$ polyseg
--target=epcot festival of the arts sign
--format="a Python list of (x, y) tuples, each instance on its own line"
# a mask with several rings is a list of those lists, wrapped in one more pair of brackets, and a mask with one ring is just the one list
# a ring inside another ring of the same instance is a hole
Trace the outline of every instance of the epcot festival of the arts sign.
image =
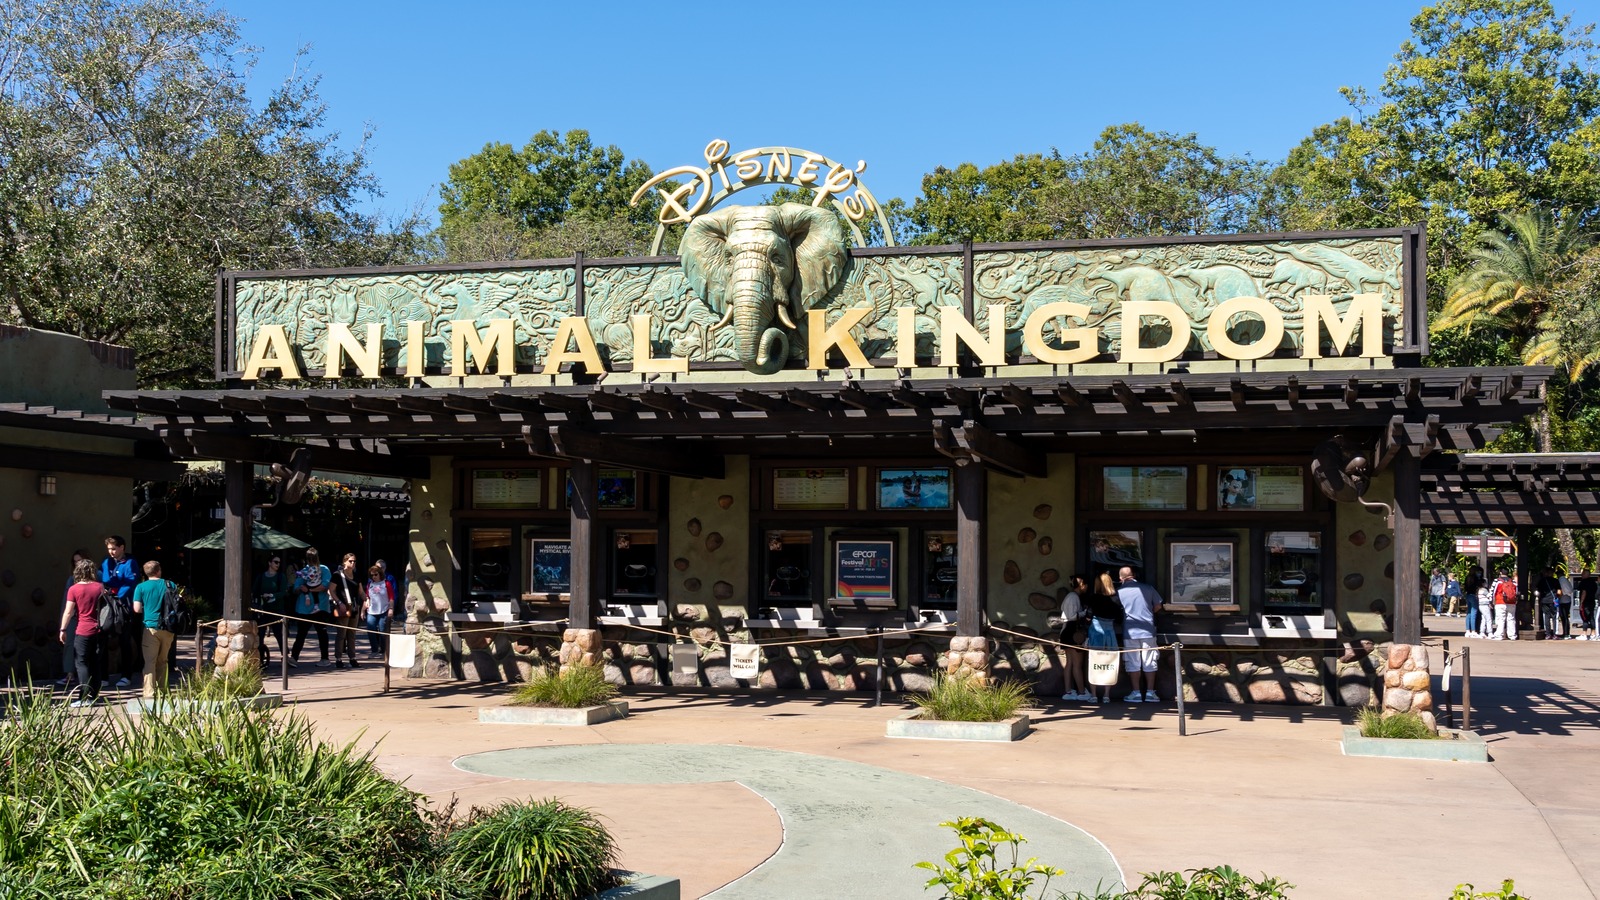
[[(845, 229), (862, 245), (860, 224), (874, 218), (889, 241), (881, 207), (858, 178), (866, 164), (849, 167), (805, 150), (769, 147), (730, 153), (724, 141), (706, 147), (706, 166), (668, 169), (640, 188), (636, 202), (652, 190), (661, 198), (660, 227), (684, 226), (679, 260), (558, 260), (471, 269), (229, 274), (231, 353), (223, 368), (246, 380), (354, 373), (357, 377), (551, 373), (576, 365), (598, 372), (686, 373), (693, 364), (736, 363), (759, 375), (795, 368), (957, 366), (960, 353), (984, 368), (1014, 364), (1159, 363), (1210, 355), (1229, 360), (1340, 355), (1381, 358), (1401, 344), (1405, 240), (1395, 231), (1335, 235), (1047, 245), (986, 245), (966, 253), (945, 248), (907, 248), (851, 253)], [(743, 189), (781, 183), (812, 189), (812, 204), (716, 207), (720, 201)]]

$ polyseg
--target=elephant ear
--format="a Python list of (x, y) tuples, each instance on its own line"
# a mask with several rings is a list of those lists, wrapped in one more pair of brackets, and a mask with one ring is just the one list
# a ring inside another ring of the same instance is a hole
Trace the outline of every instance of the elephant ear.
[(804, 311), (825, 296), (842, 278), (848, 259), (843, 229), (834, 211), (795, 203), (783, 203), (778, 210), (778, 227), (789, 239), (793, 253), (796, 276), (790, 285), (790, 301), (796, 312)]
[(685, 276), (698, 297), (720, 316), (725, 310), (730, 277), (732, 256), (727, 241), (732, 224), (732, 213), (736, 206), (697, 217), (687, 226), (680, 245), (680, 255)]

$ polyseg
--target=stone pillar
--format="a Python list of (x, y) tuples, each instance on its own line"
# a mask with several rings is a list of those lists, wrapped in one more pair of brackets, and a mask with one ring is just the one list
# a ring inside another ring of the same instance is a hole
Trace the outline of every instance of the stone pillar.
[(950, 648), (941, 659), (940, 664), (946, 675), (953, 677), (972, 677), (978, 679), (981, 684), (990, 678), (991, 657), (989, 638), (978, 636), (956, 636), (951, 639)]
[(1426, 647), (1420, 644), (1405, 644), (1396, 642), (1389, 647), (1383, 685), (1383, 708), (1385, 716), (1405, 712), (1417, 712), (1432, 730), (1437, 731), (1437, 723), (1434, 715), (1428, 652)]
[(561, 671), (566, 671), (571, 665), (599, 665), (601, 660), (602, 634), (599, 629), (583, 628), (566, 628), (563, 634), (559, 658)]
[(233, 672), (246, 665), (259, 666), (258, 636), (255, 622), (250, 620), (224, 620), (218, 622), (216, 645), (212, 661), (217, 668), (225, 672)]

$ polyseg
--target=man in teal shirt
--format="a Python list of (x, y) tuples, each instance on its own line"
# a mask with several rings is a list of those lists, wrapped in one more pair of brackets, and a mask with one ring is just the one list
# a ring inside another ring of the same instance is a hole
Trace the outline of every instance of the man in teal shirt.
[(174, 643), (174, 634), (159, 627), (169, 583), (161, 577), (161, 567), (158, 561), (151, 560), (144, 563), (143, 570), (146, 580), (133, 589), (133, 611), (142, 618), (142, 647), (144, 659), (142, 697), (153, 700), (158, 686), (165, 691), (167, 680), (167, 662)]

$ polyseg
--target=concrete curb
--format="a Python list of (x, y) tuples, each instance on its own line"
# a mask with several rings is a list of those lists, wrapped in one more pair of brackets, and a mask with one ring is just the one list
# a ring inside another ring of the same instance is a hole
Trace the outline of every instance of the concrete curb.
[(479, 707), (479, 722), (487, 724), (586, 726), (628, 717), (628, 703), (624, 700), (614, 700), (602, 705), (572, 709), (555, 707), (521, 706)]
[(1358, 756), (1485, 763), (1489, 761), (1486, 742), (1474, 732), (1440, 728), (1442, 738), (1437, 740), (1418, 740), (1362, 737), (1358, 726), (1343, 726), (1342, 751), (1348, 756)]
[(1031, 725), (1028, 715), (1019, 715), (997, 722), (974, 722), (922, 719), (920, 711), (913, 711), (889, 720), (886, 726), (886, 736), (892, 738), (967, 741), (1009, 742), (1019, 740), (1030, 731)]
[(147, 713), (165, 714), (188, 709), (197, 709), (213, 711), (225, 704), (269, 709), (282, 707), (283, 703), (283, 695), (272, 693), (262, 693), (251, 697), (237, 698), (229, 700), (209, 700), (205, 701), (164, 699), (149, 700), (142, 698), (129, 699), (124, 705), (127, 712), (132, 715), (141, 715)]
[(625, 883), (590, 896), (589, 900), (681, 900), (681, 889), (679, 879), (665, 876), (645, 875), (639, 873), (623, 871), (616, 873), (624, 879)]

